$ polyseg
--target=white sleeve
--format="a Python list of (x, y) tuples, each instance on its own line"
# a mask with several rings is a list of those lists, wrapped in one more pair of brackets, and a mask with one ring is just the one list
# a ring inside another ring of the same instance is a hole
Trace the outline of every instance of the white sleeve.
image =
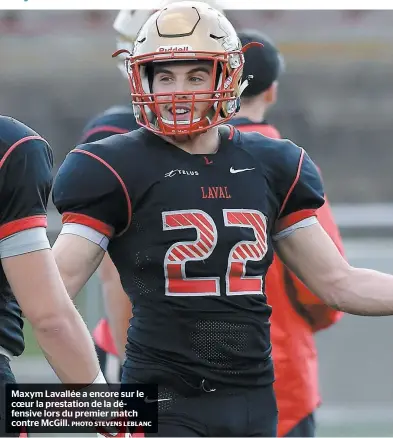
[(79, 236), (84, 238), (96, 244), (106, 251), (109, 243), (109, 239), (104, 234), (100, 233), (92, 228), (88, 227), (88, 226), (75, 223), (65, 223), (63, 226), (60, 234), (71, 234)]
[(314, 216), (302, 220), (280, 231), (274, 235), (272, 237), (273, 241), (277, 241), (283, 239), (287, 237), (295, 231), (296, 229), (303, 228), (310, 226), (318, 222), (318, 219)]
[(18, 232), (0, 240), (0, 257), (1, 259), (20, 255), (45, 249), (50, 249), (50, 245), (47, 236), (45, 227), (37, 227)]

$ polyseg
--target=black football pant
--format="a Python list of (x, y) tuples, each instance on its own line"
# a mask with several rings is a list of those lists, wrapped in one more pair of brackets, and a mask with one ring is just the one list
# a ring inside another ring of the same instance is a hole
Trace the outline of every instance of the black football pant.
[[(200, 387), (190, 390), (189, 382), (178, 376), (179, 380), (172, 385), (167, 384), (158, 387), (158, 434), (148, 434), (144, 436), (171, 437), (228, 437), (232, 436), (239, 437), (275, 437), (277, 433), (277, 406), (272, 384), (265, 387), (255, 387), (236, 389), (225, 387), (214, 387), (206, 381), (196, 383), (192, 382), (192, 388)], [(127, 367), (127, 362), (123, 368), (122, 383), (153, 383), (145, 381), (139, 371), (136, 379), (133, 369)]]
[(316, 429), (315, 418), (314, 413), (312, 413), (306, 417), (297, 424), (290, 432), (285, 435), (285, 437), (301, 437), (314, 438), (316, 435)]
[(6, 437), (19, 436), (19, 434), (6, 434), (5, 431), (6, 430), (5, 425), (5, 415), (6, 411), (5, 398), (5, 385), (7, 384), (16, 383), (14, 375), (10, 367), (9, 360), (6, 356), (0, 354), (0, 437)]

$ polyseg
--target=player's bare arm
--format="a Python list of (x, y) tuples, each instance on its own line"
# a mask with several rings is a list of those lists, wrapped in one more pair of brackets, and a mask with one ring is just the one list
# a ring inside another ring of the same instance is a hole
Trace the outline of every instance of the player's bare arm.
[[(46, 141), (24, 124), (8, 117), (0, 117), (0, 145), (2, 157), (0, 164), (0, 174), (2, 181), (0, 194), (2, 207), (0, 213), (0, 249), (1, 267), (4, 272), (1, 281), (1, 293), (5, 295), (5, 302), (11, 301), (15, 297), (24, 315), (31, 323), (39, 344), (55, 372), (62, 381), (68, 383), (90, 383), (96, 380), (103, 381), (91, 338), (87, 328), (66, 292), (54, 259), (46, 233), (46, 207), (52, 183), (52, 152)], [(6, 324), (7, 315), (3, 315)]]
[(87, 328), (81, 317), (66, 292), (50, 249), (45, 249), (38, 251), (2, 259), (3, 269), (13, 292), (25, 316), (31, 324), (37, 340), (50, 364), (61, 381), (67, 383), (85, 383), (93, 382), (99, 373), (99, 368), (93, 344)]
[(276, 246), (278, 254), (285, 264), (318, 296), (329, 305), (335, 308), (351, 314), (372, 316), (393, 315), (393, 276), (367, 269), (355, 268), (347, 263), (323, 228), (318, 223), (307, 227), (298, 229), (287, 237), (277, 241)]
[(53, 251), (55, 259), (68, 293), (72, 299), (77, 295), (98, 267), (105, 254), (104, 250), (97, 244), (78, 235), (70, 234), (65, 230), (64, 234), (60, 234), (53, 247)]
[(119, 358), (123, 361), (125, 353), (125, 347), (127, 340), (127, 330), (129, 326), (129, 322), (132, 317), (132, 305), (122, 286), (119, 274), (108, 254), (106, 254), (103, 259), (97, 271), (101, 282), (105, 308), (112, 334), (115, 343)]

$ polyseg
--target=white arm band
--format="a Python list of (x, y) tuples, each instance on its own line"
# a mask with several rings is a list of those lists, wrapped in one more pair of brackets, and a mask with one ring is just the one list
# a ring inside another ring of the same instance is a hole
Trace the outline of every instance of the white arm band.
[(47, 236), (45, 227), (37, 227), (18, 232), (10, 236), (0, 240), (0, 257), (1, 259), (20, 255), (45, 249), (50, 249), (50, 245)]
[(302, 220), (282, 230), (276, 234), (272, 236), (273, 241), (277, 241), (286, 238), (296, 230), (300, 228), (304, 228), (312, 225), (318, 222), (317, 218), (314, 216)]
[(63, 226), (60, 234), (71, 234), (79, 236), (84, 238), (96, 244), (106, 251), (109, 243), (109, 239), (103, 234), (87, 226), (79, 224), (73, 223), (65, 223)]

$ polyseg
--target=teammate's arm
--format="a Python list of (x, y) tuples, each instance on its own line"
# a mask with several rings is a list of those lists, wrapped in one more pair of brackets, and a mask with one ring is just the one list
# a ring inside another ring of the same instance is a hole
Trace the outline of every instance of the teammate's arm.
[(66, 383), (90, 383), (97, 379), (103, 381), (92, 341), (86, 326), (67, 294), (51, 252), (45, 229), (46, 225), (46, 207), (52, 181), (52, 153), (45, 141), (34, 135), (29, 135), (31, 130), (21, 123), (8, 118), (1, 118), (1, 132), (21, 132), (20, 140), (12, 145), (1, 161), (1, 171), (4, 182), (1, 191), (2, 206), (0, 216), (0, 256), (5, 275), (24, 315), (32, 325), (35, 336), (46, 357), (60, 380)]
[(305, 283), (308, 288), (329, 305), (334, 308), (351, 314), (372, 316), (393, 315), (393, 276), (369, 269), (354, 268), (347, 263), (321, 225), (317, 223), (307, 227), (297, 229), (286, 237), (277, 241), (276, 248), (279, 256), (286, 265)]
[(26, 319), (31, 323), (34, 334), (49, 363), (61, 381), (65, 383), (89, 383), (94, 381), (99, 373), (99, 366), (91, 337), (85, 324), (69, 297), (66, 291), (50, 249), (45, 249), (2, 259), (2, 263), (6, 277)]
[(119, 274), (108, 254), (105, 256), (98, 270), (98, 274), (101, 281), (105, 308), (112, 335), (115, 343), (119, 358), (123, 360), (125, 353), (125, 346), (127, 342), (127, 331), (129, 326), (129, 322), (132, 317), (132, 305), (122, 286)]

